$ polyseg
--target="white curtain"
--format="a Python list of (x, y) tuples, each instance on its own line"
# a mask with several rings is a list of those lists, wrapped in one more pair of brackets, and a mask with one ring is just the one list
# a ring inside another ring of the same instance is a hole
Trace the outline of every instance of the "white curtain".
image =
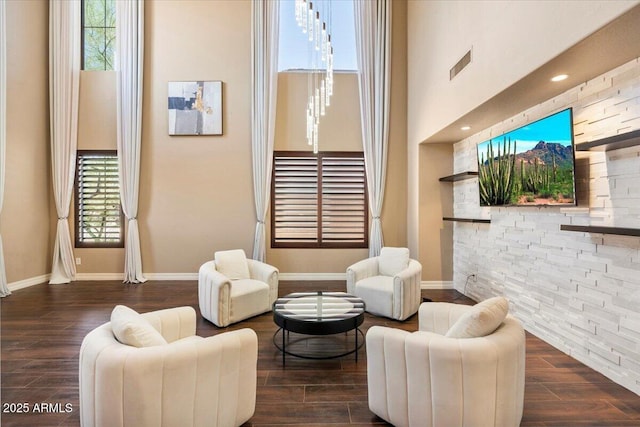
[(252, 97), (251, 112), (253, 180), (255, 206), (257, 221), (254, 241), (253, 258), (260, 261), (264, 261), (266, 256), (266, 236), (265, 223), (268, 207), (271, 178), (275, 128), (277, 85), (277, 68), (279, 21), (279, 0), (258, 0), (252, 2)]
[(53, 192), (58, 217), (50, 284), (68, 283), (75, 279), (76, 272), (73, 255), (68, 219), (73, 186), (76, 158), (79, 91), (80, 56), (80, 18), (81, 4), (79, 0), (49, 1), (49, 60), (50, 127), (53, 186)]
[[(0, 1), (0, 216), (2, 211), (4, 195), (5, 172), (6, 160), (5, 162), (6, 150), (6, 93), (7, 89), (6, 78), (6, 45), (7, 41), (6, 20), (6, 1)], [(7, 284), (6, 273), (3, 251), (2, 238), (0, 234), (0, 297), (4, 297), (11, 294)]]
[(369, 241), (369, 256), (377, 256), (384, 244), (380, 217), (383, 204), (387, 162), (387, 152), (389, 128), (391, 53), (391, 0), (354, 0), (356, 37), (356, 52), (358, 68), (362, 133), (370, 211), (372, 218)]
[(127, 229), (125, 245), (124, 283), (141, 283), (146, 281), (142, 273), (142, 264), (139, 233), (137, 217), (138, 211), (142, 114), (144, 23), (144, 0), (117, 0), (116, 5), (116, 59), (117, 85), (117, 138), (119, 177), (122, 209), (127, 220)]

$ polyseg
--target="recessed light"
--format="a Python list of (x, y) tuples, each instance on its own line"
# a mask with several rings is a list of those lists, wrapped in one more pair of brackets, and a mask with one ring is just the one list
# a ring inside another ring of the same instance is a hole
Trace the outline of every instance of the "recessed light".
[(551, 79), (552, 82), (558, 82), (564, 80), (568, 78), (568, 75), (564, 74), (560, 74), (553, 77)]
[(462, 125), (461, 130), (466, 131), (471, 129), (471, 127), (469, 126), (463, 126)]

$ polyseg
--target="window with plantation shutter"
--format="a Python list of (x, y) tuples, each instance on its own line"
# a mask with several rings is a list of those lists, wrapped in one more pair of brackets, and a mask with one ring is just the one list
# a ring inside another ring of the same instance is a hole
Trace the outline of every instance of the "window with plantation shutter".
[(343, 152), (321, 152), (316, 155), (305, 152), (274, 152), (271, 205), (271, 245), (275, 248), (362, 248), (368, 247), (368, 213), (365, 171), (363, 153)]
[(77, 156), (75, 195), (75, 247), (124, 247), (123, 230), (123, 216), (120, 204), (120, 193), (119, 189), (117, 153), (112, 150), (107, 151), (78, 151)]

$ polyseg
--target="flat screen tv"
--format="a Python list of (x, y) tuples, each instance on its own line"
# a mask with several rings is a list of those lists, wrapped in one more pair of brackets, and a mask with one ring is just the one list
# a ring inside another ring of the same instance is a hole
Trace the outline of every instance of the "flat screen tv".
[(576, 204), (574, 171), (575, 167), (572, 109), (569, 108), (506, 133), (490, 140), (481, 143), (477, 146), (479, 194), (481, 206), (564, 206)]

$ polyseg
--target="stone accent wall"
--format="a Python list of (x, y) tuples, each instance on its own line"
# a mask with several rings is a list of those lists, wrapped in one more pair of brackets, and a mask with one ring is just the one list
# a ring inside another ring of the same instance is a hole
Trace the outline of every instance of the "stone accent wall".
[[(500, 294), (510, 299), (512, 312), (524, 323), (527, 330), (634, 392), (640, 394), (640, 238), (615, 235), (560, 231), (560, 224), (599, 225), (640, 228), (640, 146), (607, 152), (576, 152), (577, 207), (506, 207), (490, 208), (480, 207), (476, 179), (454, 183), (454, 214), (458, 217), (491, 218), (491, 224), (454, 223), (454, 287), (479, 301)], [(575, 144), (640, 129), (640, 59), (636, 59), (490, 128), (482, 131), (454, 145), (454, 173), (477, 169), (476, 147), (479, 143), (568, 107), (573, 107)]]

